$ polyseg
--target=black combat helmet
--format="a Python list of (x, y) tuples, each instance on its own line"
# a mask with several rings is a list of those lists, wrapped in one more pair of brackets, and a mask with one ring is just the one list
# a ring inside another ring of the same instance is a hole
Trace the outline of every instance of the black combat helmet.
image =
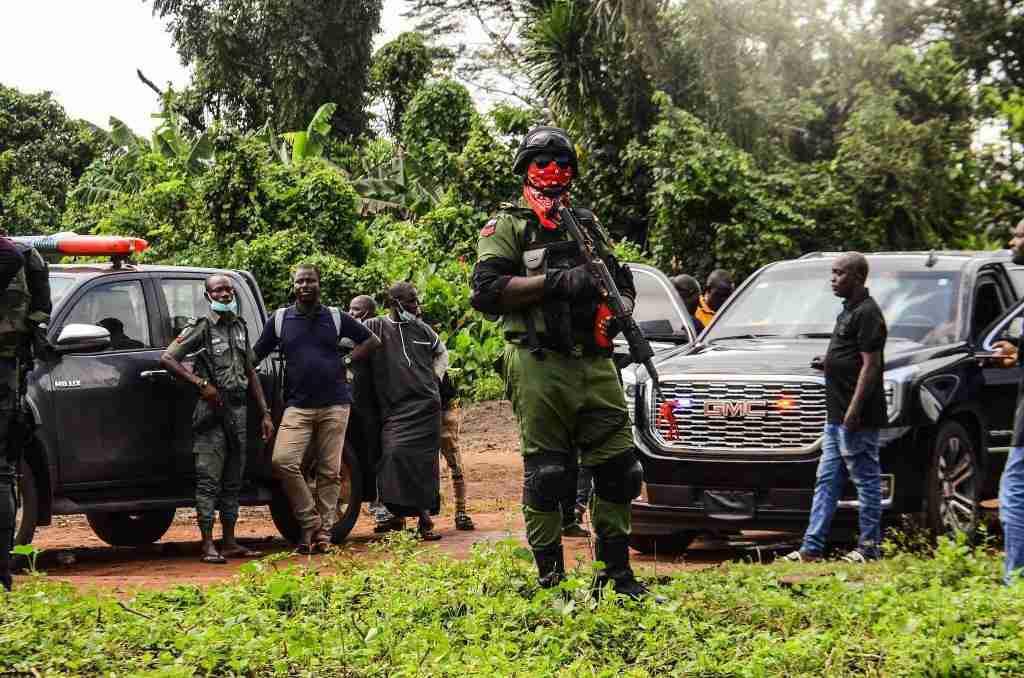
[(516, 154), (513, 167), (514, 172), (518, 174), (524, 174), (532, 158), (536, 155), (543, 152), (566, 152), (569, 156), (574, 176), (579, 174), (578, 161), (575, 149), (566, 132), (560, 128), (549, 126), (539, 126), (530, 130), (523, 139)]

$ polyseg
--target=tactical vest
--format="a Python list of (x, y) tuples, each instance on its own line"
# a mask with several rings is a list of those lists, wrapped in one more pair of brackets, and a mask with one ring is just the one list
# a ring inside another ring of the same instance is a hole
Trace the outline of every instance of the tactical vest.
[[(507, 335), (524, 339), (530, 333), (526, 313), (531, 314), (536, 331), (544, 347), (568, 354), (577, 346), (588, 352), (596, 350), (593, 332), (598, 303), (596, 299), (581, 303), (547, 299), (541, 304), (519, 312), (508, 313), (503, 316), (503, 327)], [(548, 270), (572, 268), (585, 263), (579, 246), (564, 229), (550, 230), (543, 227), (529, 209), (514, 209), (506, 213), (517, 220), (515, 231), (522, 253), (519, 274), (528, 277), (547, 274)], [(595, 232), (594, 216), (586, 210), (577, 210), (577, 215), (584, 229), (591, 233)]]
[(30, 297), (24, 265), (0, 296), (0, 358), (11, 358), (15, 357), (18, 345), (29, 330), (27, 322), (30, 302)]

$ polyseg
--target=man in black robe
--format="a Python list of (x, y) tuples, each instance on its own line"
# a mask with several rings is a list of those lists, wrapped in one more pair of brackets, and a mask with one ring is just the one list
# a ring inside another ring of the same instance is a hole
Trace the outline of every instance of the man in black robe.
[(440, 505), (439, 456), (441, 421), (441, 405), (438, 383), (446, 371), (448, 362), (447, 350), (435, 332), (421, 320), (417, 290), (409, 283), (397, 283), (388, 290), (389, 316), (366, 319), (365, 324), (380, 340), (383, 346), (372, 356), (371, 368), (381, 420), (381, 459), (377, 469), (379, 498), (393, 515), (400, 517), (418, 517), (420, 537), (425, 540), (440, 540), (430, 516), (438, 513)]

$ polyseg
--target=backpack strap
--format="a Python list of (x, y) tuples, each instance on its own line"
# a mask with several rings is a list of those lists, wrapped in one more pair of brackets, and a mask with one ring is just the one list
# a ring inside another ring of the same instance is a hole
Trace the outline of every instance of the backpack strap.
[(275, 334), (279, 345), (282, 341), (282, 333), (287, 306), (282, 308), (278, 308), (274, 313), (274, 324)]
[(329, 311), (331, 315), (334, 326), (339, 339), (341, 334), (341, 312), (339, 308), (335, 307), (329, 307)]

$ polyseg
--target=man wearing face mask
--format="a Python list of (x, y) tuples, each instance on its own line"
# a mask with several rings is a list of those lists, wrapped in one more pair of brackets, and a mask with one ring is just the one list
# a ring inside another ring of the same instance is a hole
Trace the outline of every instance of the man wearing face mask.
[(430, 516), (437, 514), (440, 505), (439, 456), (441, 425), (441, 400), (438, 383), (448, 368), (447, 350), (435, 332), (420, 319), (419, 299), (415, 287), (407, 282), (393, 284), (389, 291), (390, 315), (368, 319), (365, 326), (381, 340), (382, 348), (371, 358), (371, 368), (381, 419), (381, 460), (377, 470), (379, 497), (391, 513), (399, 518), (417, 517), (419, 536), (425, 540), (440, 540)]
[(706, 290), (704, 294), (699, 297), (699, 303), (693, 314), (694, 318), (700, 322), (705, 327), (711, 322), (718, 310), (732, 294), (734, 286), (731, 274), (723, 269), (716, 269), (709, 274), (705, 286)]
[[(300, 525), (299, 547), (302, 552), (327, 551), (331, 543), (331, 530), (336, 515), (340, 492), (344, 441), (350, 412), (351, 391), (346, 379), (346, 366), (366, 359), (380, 343), (361, 323), (345, 312), (320, 304), (320, 272), (313, 264), (300, 264), (295, 268), (292, 280), (296, 303), (288, 308), (278, 309), (268, 320), (253, 350), (260, 361), (279, 345), (285, 360), (285, 393), (286, 405), (272, 457), (274, 476), (278, 478)], [(307, 449), (313, 440), (315, 455), (315, 497), (303, 475), (302, 462)], [(341, 342), (349, 338), (354, 347), (346, 357), (341, 355)]]
[[(1004, 584), (1011, 585), (1024, 574), (1024, 396), (1024, 380), (1018, 390), (1012, 445), (1000, 480), (999, 497), (999, 515), (1003, 530), (1005, 551)], [(995, 365), (1006, 368), (1022, 365), (1019, 347), (1009, 341), (999, 341), (995, 345), (998, 356), (991, 359)], [(1010, 244), (1013, 264), (1024, 265), (1024, 219), (1016, 225)]]
[[(179, 379), (195, 387), (200, 396), (193, 414), (193, 449), (196, 467), (196, 511), (202, 540), (201, 562), (222, 565), (230, 557), (259, 557), (260, 553), (248, 549), (236, 541), (235, 530), (246, 458), (247, 434), (247, 391), (251, 394), (261, 413), (262, 436), (265, 442), (274, 434), (272, 420), (255, 367), (258, 361), (249, 345), (246, 324), (239, 314), (232, 280), (224, 274), (213, 274), (206, 281), (206, 297), (210, 304), (209, 316), (192, 320), (161, 356), (161, 365)], [(224, 535), (219, 552), (213, 541), (214, 513), (218, 508)], [(181, 362), (194, 355), (194, 368), (190, 371)]]
[[(524, 467), (523, 513), (542, 588), (556, 586), (564, 575), (561, 505), (572, 505), (575, 492), (574, 455), (579, 451), (581, 465), (593, 471), (594, 489), (590, 519), (596, 536), (596, 558), (606, 564), (597, 584), (611, 583), (617, 593), (636, 598), (647, 593), (630, 568), (628, 545), (631, 523), (630, 503), (640, 494), (643, 472), (633, 446), (633, 438), (623, 393), (612, 358), (611, 341), (618, 329), (601, 319), (609, 316), (598, 284), (578, 246), (561, 222), (559, 207), (570, 207), (569, 187), (578, 172), (577, 153), (564, 130), (543, 125), (527, 132), (514, 159), (514, 171), (523, 177), (522, 203), (505, 209), (481, 229), (470, 303), (484, 314), (501, 316), (507, 345), (502, 359), (506, 388), (519, 425)], [(606, 264), (630, 310), (636, 293), (631, 272), (613, 257), (608, 236), (589, 210), (573, 208), (582, 230)]]

